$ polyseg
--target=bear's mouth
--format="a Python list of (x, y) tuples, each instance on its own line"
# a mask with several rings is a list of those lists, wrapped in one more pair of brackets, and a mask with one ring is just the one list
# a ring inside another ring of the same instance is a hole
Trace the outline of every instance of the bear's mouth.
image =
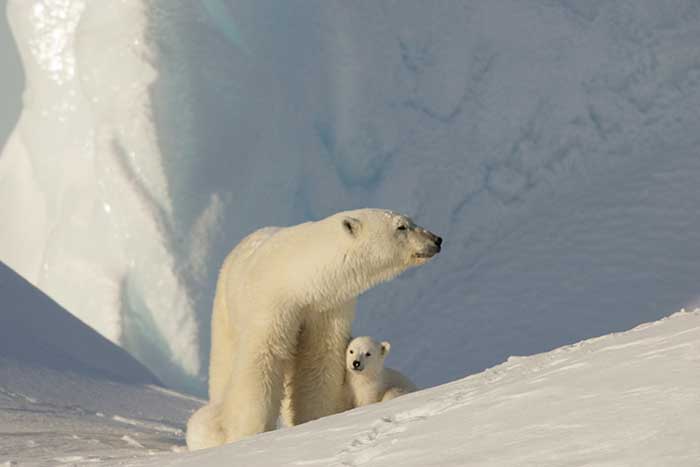
[(441, 251), (441, 249), (439, 245), (435, 245), (435, 246), (429, 248), (423, 251), (419, 252), (413, 254), (413, 257), (419, 259), (427, 259), (431, 258)]
[(420, 259), (426, 259), (431, 258), (438, 252), (433, 252), (435, 253), (416, 253), (412, 256), (415, 258)]
[(431, 258), (441, 251), (441, 246), (442, 240), (437, 237), (439, 240), (432, 244), (428, 245), (421, 251), (414, 253), (414, 258), (419, 259), (427, 259)]

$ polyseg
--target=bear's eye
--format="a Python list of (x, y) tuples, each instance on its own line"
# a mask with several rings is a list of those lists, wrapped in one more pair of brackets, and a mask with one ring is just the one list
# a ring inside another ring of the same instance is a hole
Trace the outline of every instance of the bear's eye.
[(398, 230), (402, 231), (407, 230), (407, 226), (405, 225), (400, 225), (397, 227), (397, 231)]
[(370, 351), (369, 353), (368, 351), (366, 354), (367, 357), (370, 357), (371, 355)]
[(351, 354), (354, 354), (354, 351), (353, 350), (349, 350), (350, 355)]

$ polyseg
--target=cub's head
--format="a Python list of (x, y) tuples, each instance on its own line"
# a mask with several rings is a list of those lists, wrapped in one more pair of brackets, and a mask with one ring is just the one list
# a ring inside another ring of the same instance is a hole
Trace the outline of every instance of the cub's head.
[(380, 343), (367, 336), (361, 336), (353, 339), (348, 345), (346, 352), (346, 367), (347, 371), (372, 377), (377, 375), (383, 370), (385, 357), (388, 355), (390, 348), (390, 343), (385, 341)]
[(333, 219), (337, 224), (344, 246), (345, 262), (363, 275), (363, 280), (367, 282), (368, 288), (380, 282), (391, 279), (409, 267), (416, 266), (424, 263), (441, 251), (442, 239), (435, 234), (417, 225), (407, 216), (390, 211), (377, 209), (362, 209), (338, 213)]

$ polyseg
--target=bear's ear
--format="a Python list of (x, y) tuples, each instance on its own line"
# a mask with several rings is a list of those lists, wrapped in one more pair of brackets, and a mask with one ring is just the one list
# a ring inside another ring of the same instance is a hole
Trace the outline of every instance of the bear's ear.
[(387, 341), (383, 341), (381, 344), (381, 354), (385, 356), (389, 353), (391, 346), (391, 344)]
[(361, 227), (361, 223), (358, 219), (350, 217), (345, 217), (342, 221), (343, 228), (346, 232), (352, 236), (357, 236)]

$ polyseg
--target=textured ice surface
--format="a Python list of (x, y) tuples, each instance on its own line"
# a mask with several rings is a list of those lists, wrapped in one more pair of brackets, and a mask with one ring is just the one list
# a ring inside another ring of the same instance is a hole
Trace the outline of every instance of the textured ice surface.
[(25, 66), (27, 90), (20, 122), (0, 157), (0, 258), (87, 323), (128, 349), (167, 383), (190, 390), (201, 389), (208, 347), (208, 322), (216, 272), (227, 251), (254, 228), (319, 218), (346, 208), (374, 206), (405, 212), (445, 238), (444, 252), (431, 263), (367, 294), (361, 301), (355, 332), (393, 341), (392, 364), (424, 386), (444, 382), (491, 365), (511, 354), (533, 353), (649, 320), (698, 300), (700, 268), (700, 189), (700, 133), (700, 4), (694, 0), (547, 1), (365, 2), (317, 1), (286, 3), (269, 0), (177, 2), (167, 0), (108, 2), (63, 0), (9, 1), (8, 14)]

